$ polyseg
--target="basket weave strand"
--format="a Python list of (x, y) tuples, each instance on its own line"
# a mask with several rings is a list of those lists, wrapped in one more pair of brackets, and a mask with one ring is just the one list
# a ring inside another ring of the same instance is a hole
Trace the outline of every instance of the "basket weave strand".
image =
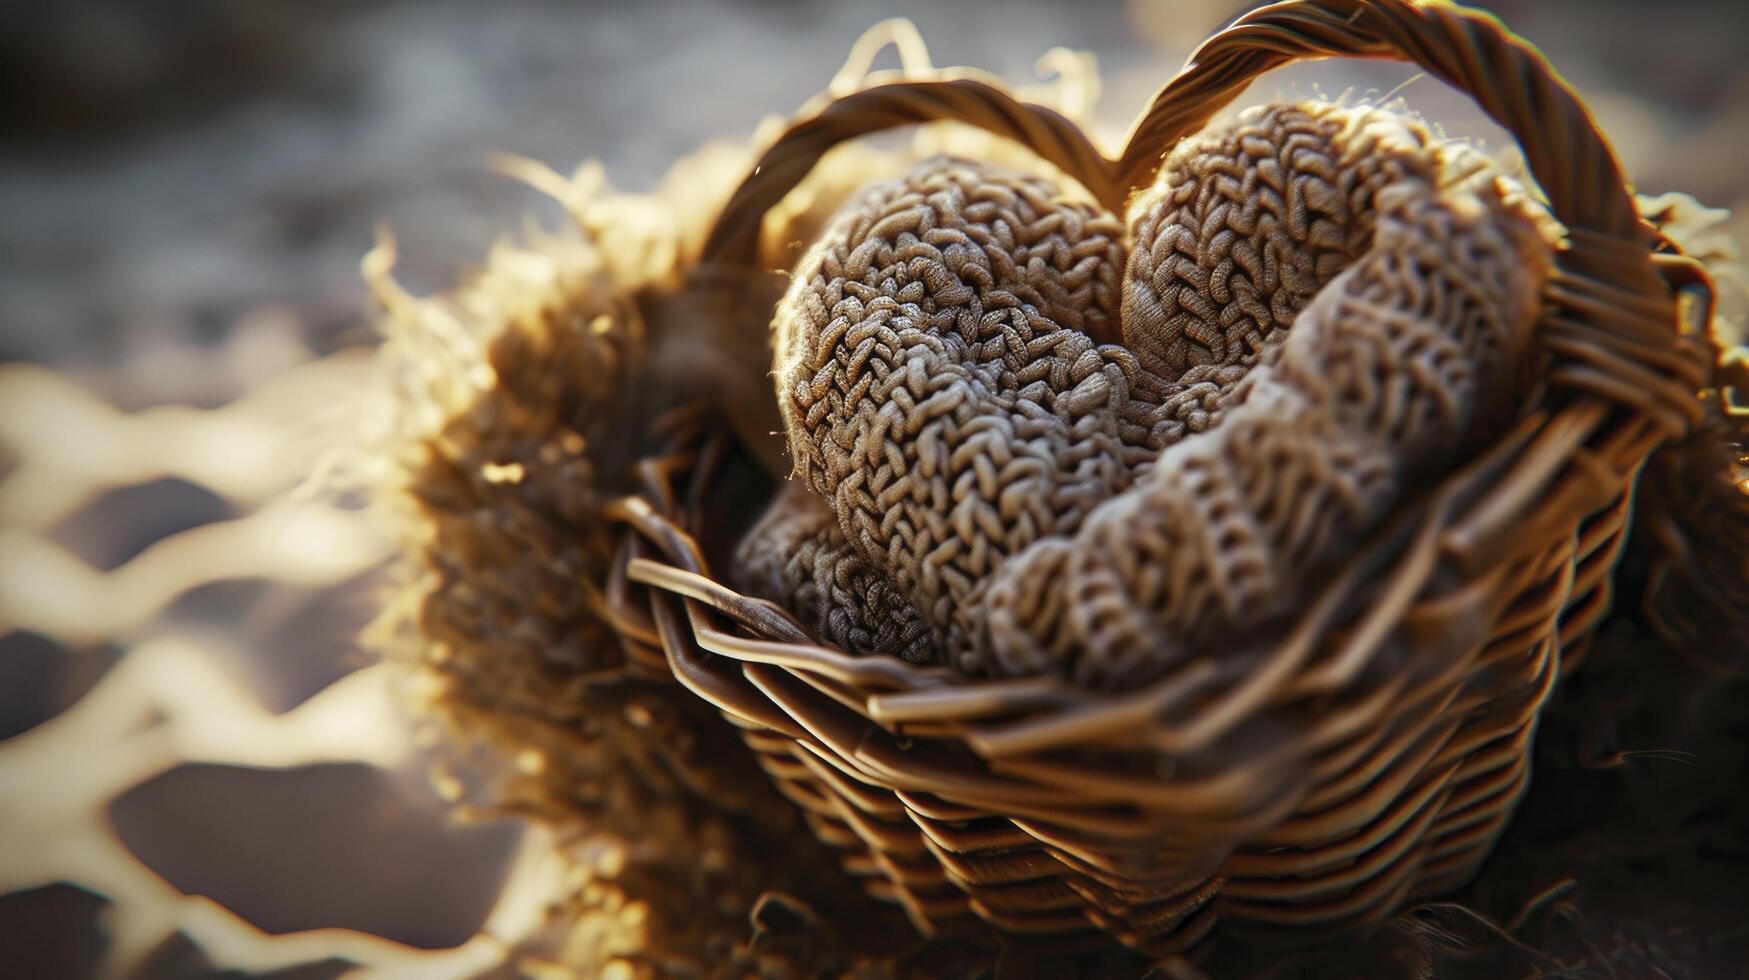
[(1024, 144), (1077, 180), (1107, 208), (1120, 211), (1125, 191), (1113, 179), (1112, 168), (1078, 126), (1052, 109), (1019, 101), (993, 82), (975, 75), (943, 73), (940, 78), (876, 84), (841, 98), (827, 101), (792, 127), (762, 156), (753, 173), (726, 203), (703, 249), (705, 263), (745, 264), (755, 260), (762, 216), (792, 190), (830, 148), (854, 138), (902, 126), (944, 120), (973, 125)]

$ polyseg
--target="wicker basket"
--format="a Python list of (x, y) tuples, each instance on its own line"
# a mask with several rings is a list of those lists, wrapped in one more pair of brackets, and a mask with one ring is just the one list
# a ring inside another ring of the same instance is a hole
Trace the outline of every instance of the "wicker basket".
[(1122, 694), (1097, 694), (1051, 678), (987, 681), (882, 656), (856, 656), (817, 644), (788, 612), (725, 587), (708, 566), (706, 534), (737, 522), (745, 504), (722, 489), (737, 440), (710, 410), (673, 413), (645, 436), (662, 450), (636, 468), (643, 490), (611, 509), (622, 538), (606, 597), (629, 658), (716, 705), (821, 839), (842, 849), (844, 867), (930, 932), (982, 919), (1006, 931), (1071, 940), (1103, 932), (1151, 956), (1195, 945), (1220, 918), (1237, 927), (1339, 929), (1379, 919), (1412, 898), (1461, 884), (1489, 851), (1526, 785), (1529, 747), (1547, 696), (1606, 607), (1639, 472), (1652, 449), (1690, 429), (1708, 366), (1703, 344), (1679, 315), (1681, 294), (1711, 295), (1692, 263), (1663, 249), (1636, 211), (1611, 150), (1578, 100), (1538, 54), (1487, 16), (1457, 7), (1395, 0), (1294, 0), (1255, 10), (1206, 42), (1136, 123), (1121, 159), (1104, 159), (1074, 123), (973, 76), (942, 76), (876, 85), (819, 107), (777, 140), (720, 214), (700, 275), (754, 266), (762, 218), (834, 144), (881, 129), (947, 118), (1015, 139), (1063, 170), (1113, 210), (1151, 180), (1165, 152), (1266, 71), (1303, 58), (1354, 57), (1406, 60), (1465, 92), (1516, 137), (1569, 241), (1549, 282), (1537, 336), (1546, 359), (1516, 427), (1460, 469), (1409, 499), (1305, 605), (1296, 622)]

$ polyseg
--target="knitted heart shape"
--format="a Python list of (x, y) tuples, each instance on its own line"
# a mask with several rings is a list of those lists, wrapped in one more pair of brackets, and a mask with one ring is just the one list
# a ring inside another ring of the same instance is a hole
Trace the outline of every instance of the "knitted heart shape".
[(1532, 205), (1484, 159), (1387, 110), (1304, 103), (1263, 107), (1178, 146), (1123, 221), (1043, 180), (960, 160), (935, 159), (854, 202), (803, 260), (777, 313), (775, 381), (795, 478), (741, 545), (736, 564), (745, 587), (787, 605), (825, 639), (851, 650), (948, 663), (966, 674), (1059, 674), (1096, 688), (1138, 684), (1296, 607), (1304, 579), (1330, 566), (1419, 479), (1450, 465), (1512, 398), (1511, 367), (1526, 347), (1553, 249)]

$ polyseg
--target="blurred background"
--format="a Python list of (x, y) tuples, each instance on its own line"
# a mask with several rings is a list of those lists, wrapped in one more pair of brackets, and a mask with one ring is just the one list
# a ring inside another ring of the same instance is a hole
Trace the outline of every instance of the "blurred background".
[[(446, 799), (456, 788), (398, 711), (394, 685), (358, 642), (388, 545), (354, 498), (322, 491), (323, 475), (381, 396), (372, 376), (373, 317), (358, 270), (378, 225), (392, 228), (400, 245), (396, 276), (415, 294), (442, 290), (528, 218), (556, 225), (560, 208), (487, 166), (492, 153), (518, 153), (566, 172), (594, 158), (621, 189), (649, 188), (674, 160), (711, 139), (737, 139), (823, 90), (862, 31), (895, 14), (914, 20), (938, 65), (972, 65), (1025, 84), (1055, 46), (1095, 53), (1104, 90), (1092, 120), (1113, 139), (1201, 38), (1250, 5), (1232, 0), (1132, 0), (1126, 3), (476, 2), (469, 0), (14, 0), (0, 3), (0, 975), (55, 979), (110, 969), (140, 977), (512, 976), (505, 952), (535, 929), (555, 872), (540, 832), (504, 821), (456, 822)], [(1733, 213), (1726, 230), (1749, 240), (1749, 5), (1729, 0), (1509, 0), (1487, 5), (1542, 49), (1589, 102), (1642, 193), (1678, 190)], [(1463, 99), (1402, 66), (1341, 63), (1288, 69), (1257, 84), (1247, 99), (1393, 90), (1455, 135), (1502, 141)], [(1741, 282), (1724, 283), (1726, 310), (1742, 310)]]

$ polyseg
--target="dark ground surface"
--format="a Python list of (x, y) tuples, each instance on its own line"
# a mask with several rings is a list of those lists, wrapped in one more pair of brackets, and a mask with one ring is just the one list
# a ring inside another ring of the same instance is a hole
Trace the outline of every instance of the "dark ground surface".
[[(1117, 130), (1199, 39), (1239, 8), (1226, 0), (1088, 3), (488, 3), (465, 0), (188, 0), (0, 2), (0, 361), (34, 361), (77, 376), (120, 405), (224, 402), (240, 393), (247, 377), (207, 377), (169, 353), (212, 348), (244, 327), (278, 333), (317, 354), (371, 340), (358, 264), (379, 222), (394, 228), (402, 246), (397, 275), (417, 293), (439, 289), (531, 212), (552, 219), (551, 206), (485, 167), (489, 153), (516, 152), (566, 171), (587, 158), (601, 159), (615, 184), (638, 190), (705, 139), (744, 137), (764, 115), (789, 111), (824, 87), (859, 32), (895, 13), (915, 19), (938, 65), (967, 64), (1026, 80), (1039, 56), (1055, 45), (1096, 52), (1106, 88), (1098, 118)], [(126, 794), (111, 807), (123, 840), (178, 888), (215, 897), (269, 932), (333, 924), (369, 930), (420, 946), (453, 945), (474, 932), (514, 836), (507, 828), (445, 829), (441, 804), (421, 787), (362, 767), (320, 766), (269, 772), (186, 766)], [(1538, 43), (1589, 101), (1642, 191), (1682, 190), (1734, 212), (1738, 240), (1749, 238), (1749, 3), (1615, 0), (1513, 0), (1492, 5), (1516, 30)], [(251, 651), (263, 701), (283, 711), (359, 661), (352, 632), (367, 616), (361, 580), (298, 596), (273, 640)], [(201, 488), (177, 480), (111, 493), (56, 532), (99, 567), (111, 567), (168, 533), (235, 515)], [(99, 898), (60, 886), (0, 898), (0, 975), (79, 976), (91, 963)], [(27, 729), (70, 705), (117, 659), (115, 647), (75, 651), (0, 624), (0, 739)], [(179, 604), (182, 623), (233, 631), (264, 599), (252, 583), (228, 583)], [(1391, 88), (1410, 74), (1397, 68), (1351, 67), (1302, 76), (1332, 87)], [(1408, 90), (1411, 102), (1464, 132), (1461, 102), (1426, 81)], [(199, 957), (171, 947), (154, 960), (158, 976), (197, 973)], [(236, 859), (294, 832), (304, 841), (263, 864)], [(1545, 849), (1563, 833), (1559, 824), (1523, 830), (1527, 848)], [(1706, 779), (1744, 779), (1729, 758), (1704, 770)]]

